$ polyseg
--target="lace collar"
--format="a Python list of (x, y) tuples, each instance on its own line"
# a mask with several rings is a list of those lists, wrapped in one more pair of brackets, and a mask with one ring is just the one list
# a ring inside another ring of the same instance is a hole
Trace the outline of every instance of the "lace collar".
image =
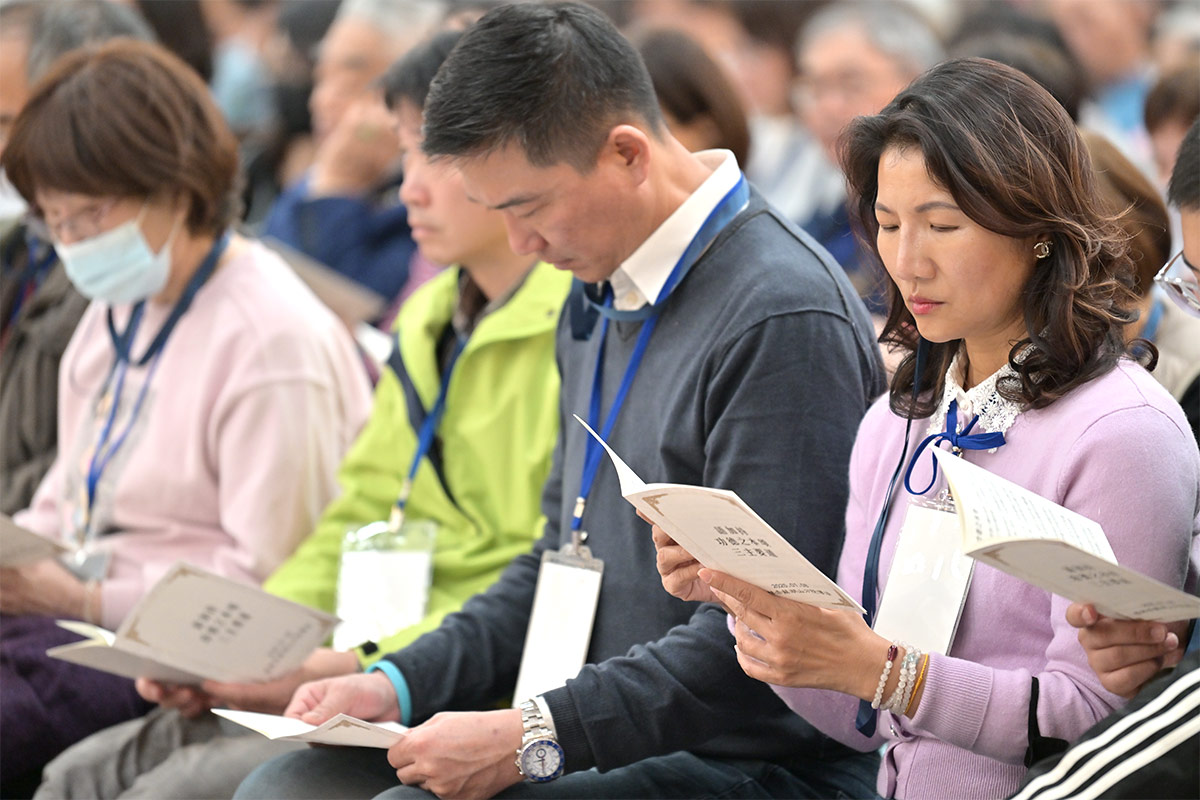
[[(956, 399), (958, 403), (960, 428), (965, 426), (978, 413), (979, 419), (974, 432), (995, 432), (1006, 433), (1023, 409), (1022, 405), (1001, 396), (997, 389), (999, 379), (1017, 375), (1008, 362), (990, 376), (969, 390), (964, 390), (961, 385), (964, 370), (961, 364), (962, 352), (961, 348), (952, 361), (947, 371), (943, 395), (937, 409), (930, 418), (929, 433), (933, 434), (942, 431), (950, 402)], [(996, 452), (994, 448), (987, 452)]]

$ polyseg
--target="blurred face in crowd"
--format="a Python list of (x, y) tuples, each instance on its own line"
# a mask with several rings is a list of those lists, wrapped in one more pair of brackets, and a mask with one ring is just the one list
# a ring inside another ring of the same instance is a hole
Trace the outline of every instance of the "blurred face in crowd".
[(310, 101), (314, 136), (319, 143), (338, 123), (349, 107), (365, 95), (372, 82), (382, 74), (390, 64), (394, 51), (384, 35), (361, 20), (348, 18), (335, 21), (321, 43), (314, 73), (314, 86)]
[(0, 32), (0, 153), (2, 153), (13, 123), (28, 99), (29, 89), (26, 73), (26, 62), (29, 46), (26, 36), (14, 35), (6, 35)]
[(1155, 3), (1130, 0), (1050, 0), (1049, 10), (1065, 41), (1084, 69), (1094, 86), (1102, 86), (1130, 76), (1140, 69), (1149, 52), (1149, 34)]
[(1153, 156), (1158, 175), (1158, 180), (1160, 187), (1165, 188), (1169, 181), (1182, 142), (1192, 122), (1170, 119), (1161, 123), (1157, 129), (1150, 134), (1150, 138)]
[(836, 141), (843, 130), (856, 116), (876, 114), (915, 77), (910, 70), (905, 69), (892, 58), (876, 48), (858, 26), (850, 25), (827, 32), (812, 43), (800, 54), (800, 78), (799, 89), (800, 109), (804, 122), (819, 140), (831, 161), (836, 162)]
[(522, 149), (511, 143), (486, 155), (461, 160), (460, 166), (468, 195), (482, 205), (502, 212), (511, 250), (518, 255), (537, 254), (539, 258), (591, 284), (609, 278), (645, 237), (644, 215), (638, 202), (645, 179), (647, 135), (629, 125), (618, 126), (611, 131), (594, 168), (583, 174), (565, 162), (546, 167), (533, 166)]
[(997, 234), (978, 225), (958, 207), (952, 195), (929, 176), (920, 149), (888, 147), (878, 165), (878, 190), (875, 210), (879, 228), (877, 236), (878, 249), (886, 271), (899, 288), (922, 336), (936, 343), (964, 339), (972, 362), (986, 361), (977, 354), (1008, 353), (1009, 342), (1024, 336), (1021, 293), (1034, 268), (1033, 243)]
[(459, 171), (448, 158), (431, 164), (421, 149), (422, 112), (412, 104), (401, 101), (393, 115), (402, 155), (404, 177), (400, 190), (400, 198), (408, 210), (408, 220), (413, 237), (425, 257), (439, 264), (460, 264), (468, 267), (483, 265), (509, 255), (507, 237), (502, 215), (469, 200)]

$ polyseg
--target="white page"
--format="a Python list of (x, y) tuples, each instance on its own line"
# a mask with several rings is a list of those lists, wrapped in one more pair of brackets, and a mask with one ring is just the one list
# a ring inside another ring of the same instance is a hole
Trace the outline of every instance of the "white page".
[(572, 416), (600, 443), (609, 456), (617, 472), (621, 493), (626, 499), (631, 494), (646, 488), (647, 484), (632, 470), (586, 422), (577, 415)]
[(56, 557), (67, 551), (66, 547), (53, 540), (15, 524), (7, 514), (0, 514), (0, 567), (14, 567), (48, 558)]
[(386, 749), (400, 740), (409, 729), (395, 722), (372, 723), (344, 714), (337, 714), (318, 727), (294, 718), (262, 713), (224, 709), (212, 709), (213, 713), (255, 731), (272, 740), (300, 741), (331, 745), (367, 747), (381, 749)]
[(780, 596), (823, 607), (851, 609), (863, 613), (862, 607), (810, 562), (732, 491), (671, 484), (645, 484), (588, 425), (576, 416), (577, 420), (605, 447), (617, 471), (623, 497), (659, 526), (705, 567), (723, 572)]
[(957, 510), (964, 523), (964, 551), (969, 554), (977, 547), (1006, 539), (1038, 539), (1063, 541), (1115, 564), (1116, 559), (1100, 525), (1024, 488), (996, 476), (946, 451), (934, 448), (933, 452), (945, 472), (955, 499)]
[(971, 556), (1028, 583), (1071, 600), (1095, 605), (1100, 613), (1117, 618), (1144, 619), (1166, 622), (1200, 617), (1200, 599), (1128, 568), (1119, 565), (1099, 524), (939, 449), (934, 451), (947, 475), (963, 529), (964, 549)]
[[(111, 648), (125, 655), (102, 652), (107, 648), (69, 645), (49, 650), (47, 654), (87, 666), (128, 676), (129, 669), (146, 669), (136, 676), (154, 677), (166, 674), (183, 675), (229, 682), (261, 682), (276, 679), (298, 668), (305, 658), (328, 637), (336, 617), (266, 593), (258, 588), (210, 573), (179, 561), (148, 591), (122, 623)], [(76, 629), (81, 635), (93, 636), (87, 629)]]
[(121, 647), (108, 645), (100, 640), (90, 639), (82, 642), (76, 642), (49, 648), (46, 653), (51, 657), (132, 679), (143, 677), (160, 682), (184, 685), (195, 685), (201, 683), (206, 676), (170, 666), (154, 658), (143, 656)]

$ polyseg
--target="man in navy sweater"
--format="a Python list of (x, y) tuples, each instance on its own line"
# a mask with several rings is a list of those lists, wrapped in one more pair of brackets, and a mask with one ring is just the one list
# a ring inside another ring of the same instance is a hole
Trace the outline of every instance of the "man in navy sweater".
[[(384, 659), (375, 672), (300, 686), (287, 713), (317, 723), (338, 712), (416, 726), (387, 753), (328, 748), (294, 753), (268, 763), (244, 782), (238, 796), (489, 797), (827, 797), (872, 795), (876, 755), (853, 753), (817, 733), (738, 667), (722, 608), (676, 600), (661, 590), (649, 528), (621, 497), (613, 469), (599, 462), (592, 481), (584, 469), (589, 437), (570, 415), (589, 418), (634, 470), (648, 479), (733, 489), (820, 568), (832, 575), (841, 546), (850, 450), (860, 417), (884, 385), (871, 323), (838, 264), (749, 187), (729, 152), (690, 153), (668, 134), (640, 58), (603, 15), (579, 3), (500, 6), (469, 29), (440, 71), (425, 107), (425, 151), (461, 170), (468, 193), (475, 201), (504, 212), (511, 246), (573, 272), (578, 281), (558, 326), (557, 356), (562, 378), (560, 439), (543, 497), (544, 535), (529, 554), (516, 558), (497, 583), (418, 641)], [(515, 699), (520, 708), (488, 711), (514, 692), (543, 555), (582, 541), (604, 565), (594, 621), (580, 614), (570, 624), (593, 628), (583, 667), (562, 686)]]

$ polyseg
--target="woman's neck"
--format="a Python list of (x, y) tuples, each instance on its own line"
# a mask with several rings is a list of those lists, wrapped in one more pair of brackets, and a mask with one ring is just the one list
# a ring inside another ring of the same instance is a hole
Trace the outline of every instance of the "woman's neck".
[[(152, 302), (165, 305), (173, 304), (180, 299), (188, 283), (196, 273), (214, 245), (216, 237), (210, 234), (195, 236), (182, 231), (172, 248), (171, 257), (171, 267), (167, 282), (163, 290), (151, 298)], [(222, 258), (222, 263), (229, 254), (228, 249)]]

